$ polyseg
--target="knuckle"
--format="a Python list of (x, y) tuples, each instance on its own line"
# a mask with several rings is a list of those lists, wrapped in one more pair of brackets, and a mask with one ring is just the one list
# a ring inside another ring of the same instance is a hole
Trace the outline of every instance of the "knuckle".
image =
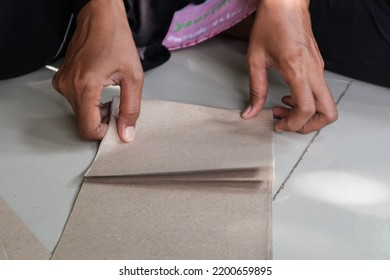
[(64, 79), (63, 80), (58, 72), (53, 76), (52, 81), (52, 85), (54, 89), (58, 92), (62, 94), (65, 92), (65, 88)]
[(316, 108), (314, 106), (310, 105), (305, 105), (305, 104), (300, 107), (300, 113), (302, 117), (307, 119), (313, 116), (316, 112)]
[(337, 110), (333, 110), (327, 114), (327, 120), (329, 124), (334, 122), (338, 120), (338, 114)]
[(142, 69), (138, 70), (132, 71), (130, 78), (134, 83), (138, 84), (142, 84), (144, 80), (144, 73)]
[(121, 115), (127, 119), (135, 119), (139, 117), (140, 113), (140, 109), (137, 107), (130, 107), (128, 108), (124, 108), (126, 109), (121, 108)]
[(291, 118), (285, 118), (282, 122), (281, 120), (282, 126), (284, 131), (288, 131), (291, 132), (299, 130), (302, 126), (298, 121)]
[(282, 58), (283, 62), (290, 65), (300, 65), (304, 62), (306, 55), (307, 57), (307, 52), (306, 48), (302, 47), (290, 47), (283, 53)]
[(267, 91), (267, 86), (263, 84), (260, 84), (255, 87), (251, 87), (250, 90), (250, 95), (252, 98), (261, 99), (265, 99), (265, 94)]
[(246, 61), (250, 72), (257, 71), (264, 69), (264, 68), (266, 64), (265, 62), (266, 60), (262, 51), (259, 53), (259, 52), (251, 51), (250, 48), (247, 52), (246, 57)]
[(249, 73), (256, 73), (260, 71), (264, 70), (265, 67), (264, 62), (260, 61), (258, 58), (254, 57), (249, 57), (248, 55), (247, 62)]
[(287, 119), (284, 127), (284, 130), (290, 132), (294, 132), (300, 129), (301, 128), (300, 125), (298, 125), (294, 122), (289, 119)]
[(91, 87), (94, 83), (93, 81), (94, 81), (93, 75), (87, 74), (89, 73), (85, 73), (72, 80), (72, 85), (75, 92), (78, 93), (84, 92), (87, 88)]

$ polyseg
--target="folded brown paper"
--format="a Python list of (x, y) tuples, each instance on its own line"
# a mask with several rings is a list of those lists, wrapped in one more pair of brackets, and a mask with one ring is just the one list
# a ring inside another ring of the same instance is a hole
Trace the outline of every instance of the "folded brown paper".
[[(238, 110), (228, 110), (171, 102), (152, 100), (143, 100), (142, 105), (141, 115), (137, 123), (136, 136), (131, 144), (122, 143), (118, 135), (116, 126), (119, 104), (119, 99), (114, 99), (112, 117), (107, 135), (103, 140), (98, 152), (96, 159), (86, 174), (86, 177), (97, 176), (125, 176), (146, 174), (145, 179), (150, 179), (149, 175), (170, 174), (181, 175), (179, 174), (211, 173), (215, 174), (222, 171), (259, 171), (245, 179), (256, 180), (273, 180), (272, 122), (271, 110), (265, 110), (257, 118), (250, 120), (243, 120)], [(215, 177), (211, 176), (206, 180), (211, 180)]]
[(0, 259), (21, 260), (47, 260), (50, 258), (50, 254), (23, 223), (6, 204), (0, 197)]
[(117, 135), (116, 122), (118, 99), (114, 99), (109, 130), (100, 147), (94, 162), (87, 173), (68, 223), (53, 256), (55, 259), (271, 259), (271, 183), (273, 176), (272, 113), (265, 109), (258, 118), (248, 121), (242, 120), (238, 111), (218, 109), (163, 101), (143, 100), (142, 113), (137, 123), (137, 132), (135, 140), (128, 144), (122, 143)]

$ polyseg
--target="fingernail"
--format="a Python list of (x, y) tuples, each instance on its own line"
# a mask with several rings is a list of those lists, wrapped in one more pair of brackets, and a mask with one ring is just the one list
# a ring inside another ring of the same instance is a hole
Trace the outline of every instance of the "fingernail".
[(242, 117), (246, 118), (247, 116), (250, 112), (252, 108), (251, 105), (248, 105), (248, 106), (242, 114)]
[(130, 127), (126, 127), (125, 132), (125, 139), (127, 142), (131, 142), (134, 139), (135, 135), (135, 127), (133, 126), (128, 126)]

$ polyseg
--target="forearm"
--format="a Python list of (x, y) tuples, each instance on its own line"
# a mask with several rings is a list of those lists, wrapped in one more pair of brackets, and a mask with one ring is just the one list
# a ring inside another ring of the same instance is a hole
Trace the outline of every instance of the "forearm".
[(77, 22), (83, 20), (92, 19), (92, 17), (97, 20), (102, 22), (102, 28), (104, 28), (104, 24), (111, 24), (119, 21), (120, 22), (127, 21), (125, 8), (123, 0), (78, 0), (75, 2), (85, 2), (85, 6), (82, 7), (79, 11), (77, 15)]

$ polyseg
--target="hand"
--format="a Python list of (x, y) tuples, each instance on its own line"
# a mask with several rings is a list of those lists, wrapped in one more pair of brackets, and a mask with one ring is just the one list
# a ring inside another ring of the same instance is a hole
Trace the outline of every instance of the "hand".
[(319, 51), (311, 29), (310, 15), (308, 9), (308, 0), (260, 0), (249, 43), (248, 56), (250, 83), (250, 104), (241, 116), (245, 119), (252, 118), (261, 111), (267, 96), (267, 68), (276, 68), (287, 83), (291, 92), (291, 96), (284, 96), (281, 101), (289, 107), (277, 107), (273, 108), (274, 117), (280, 119), (275, 125), (275, 131), (293, 131), (301, 133), (308, 133), (319, 129), (335, 121), (338, 116), (335, 103), (324, 79), (324, 64)]
[(79, 13), (77, 19), (77, 26), (69, 46), (63, 63), (53, 79), (53, 87), (65, 97), (72, 107), (78, 119), (79, 133), (81, 138), (88, 140), (99, 140), (103, 138), (108, 126), (109, 104), (101, 105), (101, 96), (103, 88), (110, 85), (120, 85), (120, 110), (118, 118), (118, 133), (123, 142), (130, 142), (134, 137), (136, 121), (140, 112), (140, 105), (143, 82), (143, 71), (126, 16), (123, 0), (114, 0), (110, 1), (100, 0), (91, 0)]

